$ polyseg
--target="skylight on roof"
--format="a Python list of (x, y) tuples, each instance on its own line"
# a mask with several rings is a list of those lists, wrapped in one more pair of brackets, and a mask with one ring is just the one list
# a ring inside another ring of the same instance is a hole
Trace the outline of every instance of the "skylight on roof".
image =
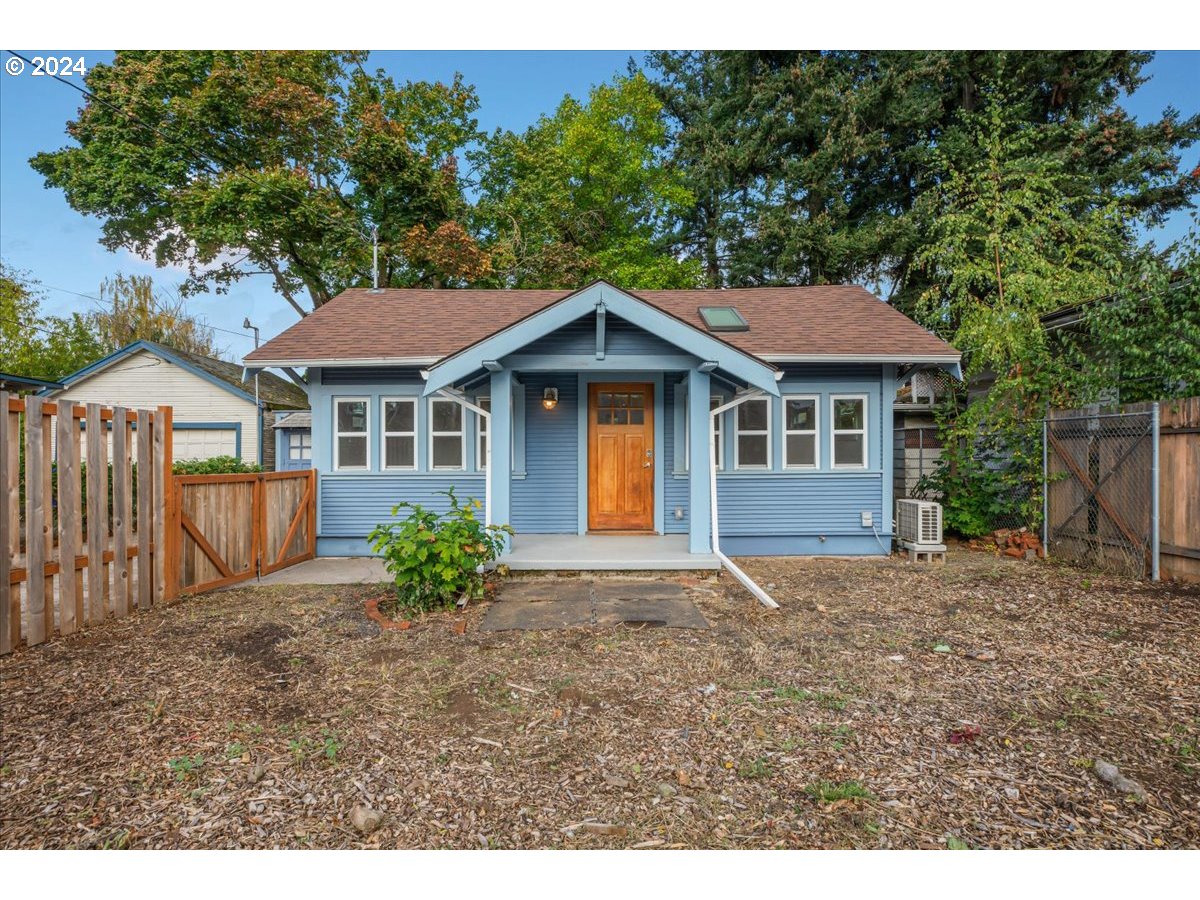
[(699, 307), (699, 313), (709, 331), (719, 332), (749, 331), (748, 323), (736, 308), (725, 306), (721, 306)]

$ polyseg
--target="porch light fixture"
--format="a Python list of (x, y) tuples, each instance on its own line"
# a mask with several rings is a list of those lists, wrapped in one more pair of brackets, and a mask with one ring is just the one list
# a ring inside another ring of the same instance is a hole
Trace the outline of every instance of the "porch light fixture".
[(552, 410), (557, 406), (558, 400), (558, 389), (555, 387), (546, 387), (543, 393), (542, 404), (546, 410)]

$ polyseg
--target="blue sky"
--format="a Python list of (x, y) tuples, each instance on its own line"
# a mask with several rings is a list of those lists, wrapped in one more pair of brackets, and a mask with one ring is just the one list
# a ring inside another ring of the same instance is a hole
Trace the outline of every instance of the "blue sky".
[[(42, 179), (28, 167), (28, 159), (37, 152), (66, 145), (65, 123), (74, 117), (83, 96), (52, 79), (26, 74), (18, 76), (0, 75), (0, 254), (6, 263), (29, 272), (46, 287), (46, 306), (54, 314), (89, 308), (91, 302), (75, 294), (95, 294), (102, 279), (117, 272), (155, 275), (156, 283), (170, 288), (183, 279), (180, 272), (160, 269), (124, 251), (110, 253), (99, 245), (100, 222), (72, 211), (60, 191), (44, 189)], [(480, 99), (479, 123), (487, 132), (499, 127), (521, 130), (555, 107), (565, 93), (581, 96), (591, 87), (625, 70), (629, 57), (641, 58), (637, 51), (392, 51), (372, 53), (371, 65), (382, 67), (399, 80), (449, 80), (457, 70), (476, 88)], [(188, 306), (216, 327), (236, 332), (217, 331), (218, 343), (236, 358), (253, 346), (239, 326), (246, 315), (261, 327), (265, 339), (295, 322), (295, 315), (262, 275), (246, 279), (228, 295), (195, 297)], [(1200, 51), (1161, 52), (1146, 70), (1152, 79), (1124, 102), (1127, 109), (1141, 121), (1158, 117), (1166, 106), (1174, 106), (1186, 116), (1200, 110)], [(1178, 213), (1156, 239), (1165, 244), (1185, 233), (1190, 216)], [(112, 60), (112, 51), (73, 51), (68, 55), (83, 55), (89, 65)], [(1200, 164), (1200, 148), (1192, 147), (1184, 161), (1189, 166)]]

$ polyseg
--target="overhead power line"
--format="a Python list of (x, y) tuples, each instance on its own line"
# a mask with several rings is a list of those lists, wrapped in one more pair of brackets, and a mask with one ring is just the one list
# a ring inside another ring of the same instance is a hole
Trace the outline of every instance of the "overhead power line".
[[(210, 174), (218, 177), (221, 173), (221, 168), (230, 169), (229, 163), (223, 161), (211, 154), (196, 148), (174, 136), (168, 134), (155, 125), (146, 122), (135, 114), (99, 96), (92, 91), (54, 73), (49, 77), (86, 97), (124, 117), (136, 125), (158, 136), (171, 145), (182, 148), (192, 157), (191, 161), (196, 162)], [(246, 170), (240, 170), (239, 174), (265, 190), (275, 190), (282, 199), (291, 199), (278, 192), (277, 186), (260, 180)], [(315, 211), (318, 218), (340, 230), (348, 227), (346, 222), (333, 219), (319, 209)], [(28, 58), (12, 50), (6, 50), (13, 56), (32, 66), (33, 62)], [(364, 239), (369, 239), (368, 235), (356, 227), (350, 226), (351, 230)], [(226, 147), (214, 136), (213, 141), (224, 151)]]

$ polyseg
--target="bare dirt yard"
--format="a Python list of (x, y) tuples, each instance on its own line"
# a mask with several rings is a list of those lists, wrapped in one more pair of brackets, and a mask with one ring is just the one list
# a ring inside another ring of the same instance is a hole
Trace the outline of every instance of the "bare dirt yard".
[[(484, 633), (477, 629), (484, 607), (423, 617), (409, 631), (382, 630), (364, 615), (364, 602), (382, 590), (359, 586), (251, 588), (208, 594), (0, 660), (0, 845), (7, 847), (951, 847), (1179, 847), (1200, 845), (1200, 589), (1126, 581), (1057, 566), (958, 552), (942, 567), (915, 567), (899, 561), (746, 560), (746, 568), (770, 588), (784, 608), (768, 613), (728, 577), (689, 584), (710, 632), (624, 625), (596, 630)], [(1141, 786), (1113, 786), (1105, 761)]]

